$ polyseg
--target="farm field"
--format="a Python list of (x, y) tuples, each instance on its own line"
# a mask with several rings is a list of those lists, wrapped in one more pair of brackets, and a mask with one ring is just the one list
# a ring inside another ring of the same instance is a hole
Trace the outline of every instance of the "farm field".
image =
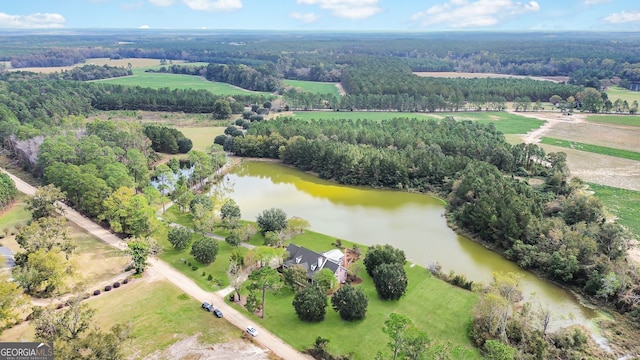
[(549, 131), (544, 135), (548, 137), (613, 148), (626, 150), (634, 152), (640, 152), (640, 142), (637, 141), (640, 137), (640, 127), (634, 126), (626, 126), (617, 124), (583, 121), (576, 114), (570, 121), (557, 121)]
[(591, 183), (589, 183), (589, 190), (593, 191), (596, 196), (600, 199), (611, 214), (617, 218), (617, 222), (625, 226), (636, 236), (637, 240), (640, 240), (640, 207), (637, 205), (640, 204), (640, 192), (628, 190)]
[(541, 141), (542, 144), (546, 144), (589, 152), (616, 157), (640, 161), (640, 153), (636, 152), (595, 145), (559, 139), (547, 137), (543, 137)]
[(336, 86), (336, 83), (320, 82), (307, 81), (297, 80), (284, 80), (284, 84), (296, 88), (300, 88), (304, 91), (309, 92), (323, 94), (331, 94), (336, 96), (340, 96), (339, 90)]
[(596, 115), (587, 115), (587, 121), (597, 123), (604, 123), (614, 125), (639, 126), (640, 126), (640, 116), (630, 115)]
[[(133, 71), (134, 75), (130, 76), (100, 80), (97, 81), (120, 85), (148, 87), (157, 89), (161, 88), (180, 89), (206, 90), (218, 95), (232, 96), (237, 95), (243, 95), (251, 93), (260, 93), (242, 89), (225, 83), (214, 82), (208, 81), (202, 77), (189, 75), (144, 72), (145, 68), (138, 68)], [(264, 92), (263, 95), (269, 95), (269, 93)]]
[[(160, 59), (134, 58), (120, 59), (98, 58), (86, 59), (85, 63), (78, 64), (73, 66), (55, 67), (40, 67), (18, 68), (8, 68), (9, 71), (28, 71), (42, 73), (48, 73), (59, 72), (65, 70), (69, 70), (75, 67), (91, 64), (101, 66), (106, 65), (116, 67), (127, 67), (131, 64), (132, 69), (145, 68), (160, 65)], [(184, 62), (180, 60), (177, 60), (173, 63), (178, 64)]]
[(632, 91), (622, 88), (613, 86), (605, 90), (605, 92), (612, 103), (619, 99), (623, 101), (625, 100), (630, 104), (630, 107), (634, 100), (640, 102), (640, 92)]
[(569, 78), (565, 76), (550, 76), (546, 77), (526, 76), (507, 74), (485, 73), (452, 72), (414, 72), (415, 75), (422, 77), (459, 78), (528, 78), (540, 80), (559, 82), (567, 81)]

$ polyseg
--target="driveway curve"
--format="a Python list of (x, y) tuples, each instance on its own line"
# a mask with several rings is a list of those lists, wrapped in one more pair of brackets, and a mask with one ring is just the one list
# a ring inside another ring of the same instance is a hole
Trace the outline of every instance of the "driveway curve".
[[(309, 356), (301, 353), (267, 330), (257, 325), (242, 314), (224, 302), (223, 298), (213, 292), (204, 291), (190, 279), (159, 259), (152, 258), (148, 260), (151, 267), (147, 269), (166, 279), (200, 302), (211, 302), (223, 311), (224, 319), (244, 331), (248, 325), (252, 325), (258, 329), (260, 335), (252, 339), (257, 343), (267, 348), (280, 357), (287, 360), (294, 360), (299, 359), (304, 360), (313, 359)], [(123, 250), (127, 248), (126, 244), (123, 240), (65, 204), (60, 204), (66, 218), (104, 242), (112, 246)], [(29, 195), (35, 194), (36, 188), (27, 183), (4, 169), (0, 169), (11, 177), (19, 191)]]

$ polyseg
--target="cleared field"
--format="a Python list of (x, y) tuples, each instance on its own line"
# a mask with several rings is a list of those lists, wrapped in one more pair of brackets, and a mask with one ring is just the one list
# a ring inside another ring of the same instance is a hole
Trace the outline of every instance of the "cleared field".
[[(98, 58), (87, 59), (84, 63), (71, 66), (57, 67), (41, 67), (19, 68), (9, 68), (8, 71), (28, 71), (42, 73), (49, 73), (60, 72), (64, 70), (69, 70), (75, 67), (90, 64), (101, 66), (106, 65), (116, 67), (127, 67), (131, 64), (132, 69), (142, 68), (156, 66), (160, 65), (160, 59), (146, 59), (136, 58), (120, 59)], [(181, 63), (184, 61), (179, 60), (172, 62), (176, 64)]]
[(544, 137), (541, 141), (542, 144), (546, 144), (558, 146), (573, 149), (605, 155), (640, 161), (640, 153), (631, 151), (618, 149), (607, 147), (577, 142), (558, 139), (554, 138)]
[(614, 125), (639, 126), (640, 126), (640, 116), (626, 115), (587, 115), (587, 121), (591, 122), (611, 124)]
[(177, 129), (183, 133), (186, 137), (192, 140), (193, 144), (193, 149), (196, 150), (205, 151), (207, 147), (211, 146), (215, 137), (219, 135), (224, 134), (225, 127), (178, 127)]
[(341, 95), (335, 83), (321, 82), (317, 82), (297, 80), (284, 80), (284, 84), (290, 86), (297, 88), (301, 88), (303, 91), (321, 94), (331, 94), (337, 97)]
[(549, 76), (545, 77), (527, 76), (516, 75), (506, 74), (484, 73), (477, 73), (455, 72), (414, 72), (414, 74), (421, 77), (452, 78), (529, 78), (537, 80), (560, 82), (568, 81), (569, 77), (563, 76)]
[(604, 123), (598, 123), (579, 120), (576, 116), (570, 121), (557, 121), (545, 136), (553, 138), (600, 146), (626, 150), (634, 152), (640, 152), (640, 127), (631, 126), (615, 125)]
[(258, 94), (269, 95), (269, 93), (263, 92), (255, 92), (243, 89), (224, 83), (214, 82), (208, 81), (202, 77), (189, 75), (144, 72), (144, 67), (133, 71), (135, 75), (108, 79), (98, 81), (113, 84), (148, 87), (157, 89), (161, 88), (178, 89), (183, 89), (206, 90), (218, 95), (231, 96), (237, 95)]
[(631, 105), (635, 101), (640, 102), (640, 92), (632, 91), (623, 88), (617, 87), (609, 87), (605, 92), (611, 102), (615, 102), (618, 98), (623, 101), (625, 100)]
[(229, 120), (213, 120), (211, 114), (190, 114), (179, 112), (158, 112), (134, 110), (121, 110), (117, 111), (100, 111), (88, 118), (89, 122), (96, 119), (104, 120), (123, 121), (132, 121), (144, 123), (155, 123), (167, 126), (186, 127), (203, 127), (220, 126), (224, 125), (225, 127), (229, 124)]

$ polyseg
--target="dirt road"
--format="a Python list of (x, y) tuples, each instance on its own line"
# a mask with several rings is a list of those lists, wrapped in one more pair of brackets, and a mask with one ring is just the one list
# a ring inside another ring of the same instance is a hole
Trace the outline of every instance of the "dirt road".
[[(214, 293), (203, 290), (190, 279), (160, 260), (151, 258), (149, 262), (150, 266), (149, 271), (166, 279), (200, 302), (211, 302), (222, 311), (226, 320), (244, 331), (248, 325), (252, 325), (259, 331), (259, 335), (254, 338), (256, 342), (269, 349), (278, 356), (284, 359), (310, 359), (312, 358), (301, 353), (271, 333), (249, 320), (242, 314), (225, 303), (222, 298)], [(71, 208), (61, 203), (66, 218), (104, 242), (119, 249), (126, 249), (126, 244), (121, 239)], [(11, 177), (15, 183), (18, 190), (28, 195), (33, 195), (36, 189), (32, 186), (4, 170), (0, 169)]]

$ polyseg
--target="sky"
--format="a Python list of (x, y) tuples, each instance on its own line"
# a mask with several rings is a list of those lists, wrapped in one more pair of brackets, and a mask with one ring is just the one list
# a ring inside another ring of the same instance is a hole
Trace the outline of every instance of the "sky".
[(204, 29), (322, 31), (499, 31), (640, 31), (640, 1), (635, 0), (391, 0), (3, 0), (0, 6), (0, 29), (41, 29), (52, 28), (73, 29), (92, 28), (121, 29)]

